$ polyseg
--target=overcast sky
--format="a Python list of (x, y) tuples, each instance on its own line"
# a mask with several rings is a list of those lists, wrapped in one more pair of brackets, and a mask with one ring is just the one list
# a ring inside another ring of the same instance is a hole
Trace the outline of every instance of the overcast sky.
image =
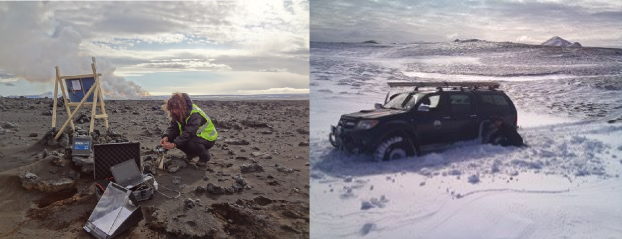
[(54, 66), (60, 66), (61, 75), (90, 74), (91, 57), (96, 57), (98, 70), (104, 74), (102, 86), (109, 97), (131, 97), (148, 93), (154, 95), (169, 94), (176, 91), (199, 94), (309, 93), (309, 1), (226, 1), (210, 2), (0, 2), (0, 95), (38, 94), (53, 90)]
[(311, 41), (353, 42), (375, 40), (386, 43), (423, 41), (434, 42), (475, 38), (493, 41), (505, 41), (540, 44), (554, 36), (559, 36), (571, 42), (579, 42), (585, 46), (615, 47), (622, 48), (622, 1), (598, 0), (594, 1), (584, 0), (571, 1), (545, 0), (456, 1), (448, 0), (395, 0), (391, 1), (375, 0), (312, 0), (311, 5)]

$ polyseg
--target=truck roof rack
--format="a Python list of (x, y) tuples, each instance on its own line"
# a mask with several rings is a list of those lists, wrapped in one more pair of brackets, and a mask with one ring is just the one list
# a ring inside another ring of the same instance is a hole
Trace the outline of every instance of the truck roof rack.
[(387, 82), (390, 88), (407, 87), (415, 87), (416, 91), (419, 87), (435, 87), (439, 88), (448, 87), (459, 87), (476, 88), (480, 88), (487, 87), (490, 89), (497, 89), (501, 85), (497, 82), (481, 81), (473, 81), (451, 82), (444, 82)]

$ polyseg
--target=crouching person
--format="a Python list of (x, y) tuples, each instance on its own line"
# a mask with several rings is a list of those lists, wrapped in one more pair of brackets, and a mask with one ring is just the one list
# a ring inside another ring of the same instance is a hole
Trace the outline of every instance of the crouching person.
[(494, 145), (509, 146), (518, 146), (516, 147), (524, 146), (523, 138), (518, 133), (515, 127), (504, 122), (501, 117), (491, 117), (492, 126), (491, 126), (492, 130), (487, 142)]
[(218, 134), (213, 123), (207, 115), (196, 105), (192, 101), (186, 93), (180, 93), (176, 92), (169, 98), (163, 107), (168, 113), (171, 120), (169, 126), (163, 134), (160, 144), (164, 149), (170, 149), (177, 148), (186, 154), (188, 160), (191, 161), (195, 157), (200, 157), (196, 164), (199, 166), (205, 166), (210, 159), (209, 149), (213, 147)]

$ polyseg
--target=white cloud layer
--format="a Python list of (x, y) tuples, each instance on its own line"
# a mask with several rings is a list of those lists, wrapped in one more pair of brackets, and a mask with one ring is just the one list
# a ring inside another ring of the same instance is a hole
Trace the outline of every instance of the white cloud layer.
[[(0, 79), (19, 78), (34, 82), (51, 82), (54, 77), (54, 67), (59, 66), (63, 75), (84, 74), (90, 72), (91, 56), (97, 57), (98, 68), (104, 75), (104, 88), (110, 96), (131, 97), (146, 93), (144, 89), (121, 76), (134, 76), (146, 73), (198, 71), (263, 71), (277, 69), (284, 73), (293, 73), (307, 78), (308, 90), (309, 60), (309, 3), (304, 1), (269, 1), (127, 2), (90, 2), (0, 2), (0, 52), (4, 57), (0, 58), (0, 71), (7, 74)], [(277, 81), (281, 84), (273, 88), (295, 88), (296, 83)]]

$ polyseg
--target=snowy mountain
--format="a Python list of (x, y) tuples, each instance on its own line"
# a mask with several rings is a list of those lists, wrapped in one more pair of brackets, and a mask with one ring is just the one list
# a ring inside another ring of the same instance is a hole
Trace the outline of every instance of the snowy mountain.
[(555, 36), (541, 44), (541, 45), (548, 46), (570, 47), (582, 47), (582, 45), (580, 43), (576, 42), (572, 43), (558, 36)]

